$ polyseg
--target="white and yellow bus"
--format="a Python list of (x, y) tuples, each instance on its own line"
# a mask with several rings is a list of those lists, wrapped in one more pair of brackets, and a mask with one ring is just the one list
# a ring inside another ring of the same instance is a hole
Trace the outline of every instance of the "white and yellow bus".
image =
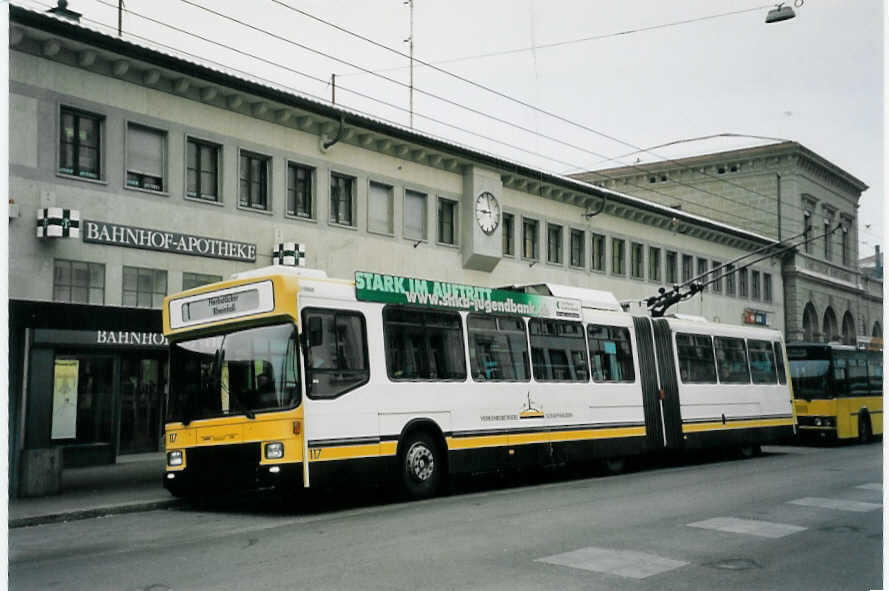
[(412, 497), (432, 496), (449, 475), (600, 460), (616, 471), (628, 455), (731, 446), (752, 455), (760, 445), (792, 434), (793, 418), (783, 343), (779, 331), (710, 323), (698, 318), (651, 318), (626, 314), (612, 294), (551, 284), (497, 289), (357, 271), (353, 281), (329, 279), (322, 271), (277, 266), (235, 275), (232, 279), (167, 297), (164, 303), (164, 331), (171, 344), (165, 485), (175, 495), (210, 494), (215, 490), (273, 485), (315, 487), (325, 483), (390, 480)]

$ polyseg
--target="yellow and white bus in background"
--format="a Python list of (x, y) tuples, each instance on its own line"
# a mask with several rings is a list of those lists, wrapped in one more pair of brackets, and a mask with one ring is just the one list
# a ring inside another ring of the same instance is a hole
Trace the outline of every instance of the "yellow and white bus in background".
[(165, 298), (163, 327), (171, 347), (170, 386), (166, 432), (166, 487), (175, 495), (211, 494), (232, 488), (277, 485), (313, 487), (332, 482), (396, 481), (412, 498), (433, 495), (449, 475), (603, 460), (616, 472), (629, 455), (730, 446), (752, 456), (762, 444), (791, 435), (793, 418), (784, 347), (779, 331), (710, 323), (700, 318), (653, 318), (626, 314), (611, 293), (548, 284), (498, 289), (358, 271), (352, 281), (331, 279), (323, 271), (277, 266), (234, 275), (232, 279)]
[(883, 356), (881, 350), (865, 350), (851, 346), (816, 343), (793, 343), (787, 347), (795, 398), (794, 403), (800, 435), (828, 440), (846, 440), (855, 439), (866, 444), (876, 435), (883, 435)]

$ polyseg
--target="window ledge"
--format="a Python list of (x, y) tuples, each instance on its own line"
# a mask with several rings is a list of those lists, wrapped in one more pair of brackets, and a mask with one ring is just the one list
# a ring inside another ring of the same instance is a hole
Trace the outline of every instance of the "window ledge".
[(136, 192), (143, 193), (165, 197), (169, 197), (171, 194), (167, 191), (157, 191), (136, 187), (129, 186), (124, 183), (123, 188), (127, 190)]
[(354, 225), (347, 225), (331, 221), (328, 221), (328, 227), (337, 228), (346, 230), (357, 231), (358, 227)]
[(459, 250), (459, 244), (453, 243), (448, 243), (436, 241), (435, 245), (438, 246), (452, 249)]
[(208, 205), (212, 205), (220, 207), (224, 206), (223, 202), (216, 200), (211, 201), (211, 200), (185, 195), (184, 198), (186, 201), (205, 204)]
[(377, 230), (375, 230), (368, 228), (367, 232), (370, 234), (387, 237), (390, 238), (394, 238), (396, 233), (392, 232), (388, 232)]
[(238, 204), (235, 208), (241, 211), (249, 212), (257, 214), (269, 216), (274, 216), (273, 212), (267, 209), (261, 209), (253, 208), (245, 206)]
[(94, 184), (108, 186), (108, 181), (104, 179), (92, 179), (75, 175), (60, 172), (56, 170), (56, 176), (60, 178), (68, 179), (73, 180), (90, 183)]
[(285, 219), (308, 223), (317, 224), (318, 220), (313, 217), (308, 217), (300, 216), (292, 214), (285, 213), (284, 216)]

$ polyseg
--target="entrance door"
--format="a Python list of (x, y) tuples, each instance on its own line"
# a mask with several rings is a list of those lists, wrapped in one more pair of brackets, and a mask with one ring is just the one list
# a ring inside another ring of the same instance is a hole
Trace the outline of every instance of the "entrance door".
[(163, 423), (163, 408), (167, 379), (167, 361), (164, 355), (138, 353), (122, 355), (121, 359), (120, 408), (120, 445), (119, 450), (120, 454), (151, 452), (158, 451)]

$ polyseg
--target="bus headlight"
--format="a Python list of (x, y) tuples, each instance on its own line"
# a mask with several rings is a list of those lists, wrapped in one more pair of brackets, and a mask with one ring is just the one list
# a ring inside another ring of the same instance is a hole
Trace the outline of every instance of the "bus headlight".
[(816, 426), (821, 426), (822, 424), (822, 420), (820, 417), (816, 417), (814, 420), (815, 427)]
[(265, 447), (265, 459), (281, 459), (284, 455), (284, 446), (282, 442), (274, 442), (268, 443)]
[(181, 466), (183, 463), (183, 454), (182, 450), (174, 450), (167, 453), (167, 466)]

